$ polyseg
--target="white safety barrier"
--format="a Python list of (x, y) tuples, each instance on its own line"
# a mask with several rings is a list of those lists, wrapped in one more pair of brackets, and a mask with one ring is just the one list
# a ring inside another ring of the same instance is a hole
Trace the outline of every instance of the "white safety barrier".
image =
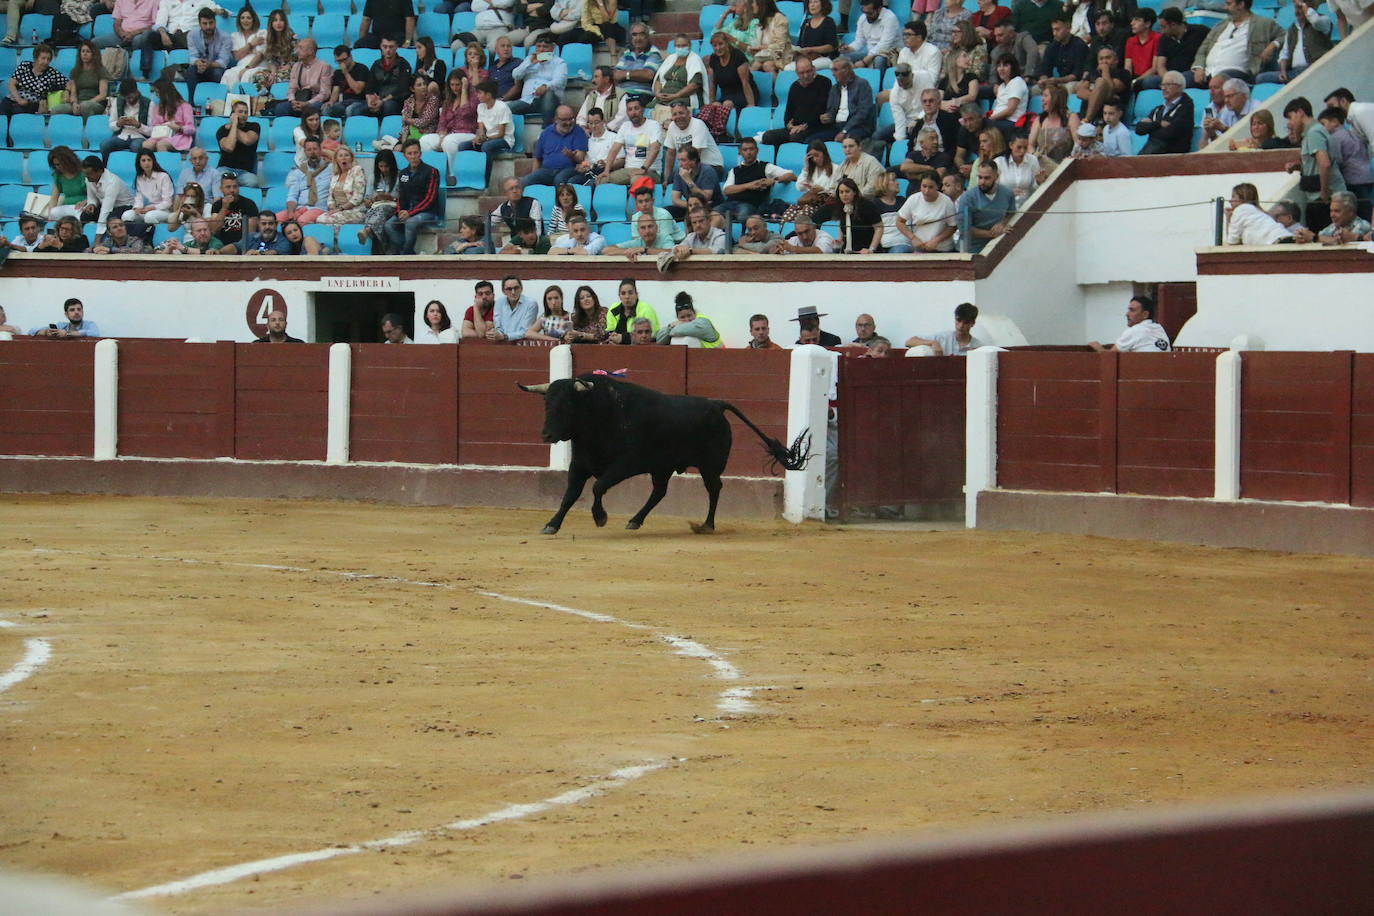
[(118, 344), (115, 339), (107, 338), (95, 343), (94, 362), (94, 426), (93, 459), (98, 460), (112, 460), (117, 457), (118, 411)]
[(835, 360), (830, 351), (815, 345), (804, 345), (792, 349), (788, 402), (787, 447), (802, 431), (810, 431), (812, 458), (805, 469), (785, 472), (783, 517), (789, 522), (799, 523), (807, 519), (825, 519), (825, 477), (827, 426), (830, 392), (834, 384)]
[(347, 464), (350, 459), (351, 360), (351, 346), (347, 343), (336, 343), (330, 346), (329, 354), (327, 436), (326, 463), (332, 465)]
[[(573, 378), (573, 366), (572, 345), (561, 344), (550, 349), (549, 368), (549, 382), (553, 381)], [(550, 445), (549, 468), (555, 470), (568, 470), (571, 462), (571, 441), (555, 442)]]

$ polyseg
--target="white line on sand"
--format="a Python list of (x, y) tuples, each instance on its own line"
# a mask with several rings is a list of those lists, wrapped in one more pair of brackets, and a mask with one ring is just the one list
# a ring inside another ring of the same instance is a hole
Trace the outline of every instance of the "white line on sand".
[(25, 652), (23, 658), (14, 666), (0, 676), (0, 692), (7, 690), (31, 676), (44, 664), (48, 661), (51, 655), (51, 647), (47, 640), (39, 638), (32, 638), (24, 640)]

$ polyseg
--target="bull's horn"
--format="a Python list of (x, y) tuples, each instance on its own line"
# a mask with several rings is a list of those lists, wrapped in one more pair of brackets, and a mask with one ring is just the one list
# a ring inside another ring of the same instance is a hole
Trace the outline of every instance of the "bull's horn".
[(578, 380), (574, 382), (574, 389), (578, 392), (585, 392), (593, 389), (593, 383), (586, 381)]
[(546, 383), (527, 386), (519, 383), (516, 384), (521, 390), (532, 393), (537, 393), (543, 395), (547, 393), (549, 387), (549, 383)]

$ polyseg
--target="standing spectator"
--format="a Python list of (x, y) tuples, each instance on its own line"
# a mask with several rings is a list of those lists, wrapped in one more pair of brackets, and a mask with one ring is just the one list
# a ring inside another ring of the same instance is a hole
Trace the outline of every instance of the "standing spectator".
[(476, 39), (489, 49), (494, 49), (497, 42), (502, 39), (507, 39), (511, 42), (523, 42), (529, 31), (525, 29), (516, 27), (519, 9), (523, 8), (523, 4), (517, 4), (516, 0), (472, 0), (471, 10), (476, 14), (474, 32)]
[(137, 224), (143, 224), (138, 228), (164, 223), (169, 219), (175, 194), (172, 180), (162, 167), (152, 152), (140, 151), (136, 157), (135, 191), (132, 207), (124, 212), (124, 218)]
[(187, 47), (192, 61), (183, 73), (189, 95), (194, 99), (196, 85), (202, 82), (219, 83), (227, 70), (234, 65), (233, 42), (229, 36), (217, 28), (215, 11), (205, 6), (197, 14), (197, 29), (191, 32), (187, 40)]
[(1294, 0), (1295, 22), (1288, 27), (1279, 54), (1278, 69), (1265, 71), (1257, 76), (1257, 83), (1286, 83), (1300, 74), (1334, 46), (1331, 38), (1332, 26), (1331, 19), (1319, 13), (1316, 7), (1320, 1), (1310, 4), (1304, 0)]
[(952, 330), (936, 332), (928, 337), (913, 336), (906, 341), (906, 347), (931, 346), (937, 356), (964, 356), (970, 351), (988, 343), (972, 335), (972, 330), (976, 323), (979, 310), (975, 305), (966, 302), (957, 306), (954, 311), (954, 324)]
[(63, 307), (66, 321), (46, 328), (37, 327), (30, 330), (30, 336), (57, 339), (71, 339), (81, 337), (100, 337), (100, 332), (95, 322), (84, 319), (84, 305), (80, 299), (68, 298)]
[(448, 74), (444, 97), (440, 108), (435, 132), (420, 138), (423, 151), (441, 149), (452, 164), (458, 151), (475, 140), (478, 123), (477, 117), (478, 95), (464, 70), (457, 68)]
[(105, 111), (108, 103), (109, 78), (102, 64), (98, 49), (88, 39), (78, 43), (77, 58), (66, 87), (63, 103), (51, 108), (52, 114), (77, 114), (83, 117), (94, 116)]
[(399, 189), (399, 172), (394, 154), (391, 150), (383, 150), (378, 153), (373, 162), (373, 174), (368, 196), (364, 200), (363, 228), (359, 229), (357, 237), (360, 244), (372, 238), (374, 250), (385, 244), (384, 227), (396, 210), (396, 202)]
[(502, 181), (502, 189), (505, 199), (493, 212), (493, 218), (502, 221), (508, 229), (513, 229), (515, 221), (521, 219), (528, 219), (533, 222), (538, 233), (542, 234), (544, 230), (543, 216), (541, 203), (537, 199), (524, 195), (519, 179), (512, 177)]
[(295, 116), (302, 117), (308, 112), (319, 113), (331, 97), (333, 71), (326, 61), (318, 59), (318, 46), (313, 38), (300, 38), (296, 44), (296, 61), (289, 69), (287, 98), (274, 104), (271, 109), (277, 117)]
[(788, 142), (809, 142), (813, 139), (833, 136), (833, 128), (824, 119), (827, 112), (832, 85), (828, 77), (818, 75), (814, 64), (804, 56), (799, 56), (794, 62), (797, 79), (789, 91), (783, 114), (784, 126), (766, 131), (762, 135), (761, 142), (769, 145), (778, 145)]
[(23, 216), (18, 221), (20, 232), (6, 243), (11, 250), (18, 251), (32, 252), (37, 248), (42, 239), (42, 223), (37, 219), (31, 216)]
[(664, 127), (664, 150), (670, 157), (686, 146), (692, 146), (699, 155), (700, 161), (716, 170), (718, 179), (724, 172), (724, 161), (721, 153), (705, 122), (698, 118), (692, 117), (690, 108), (686, 101), (679, 99), (670, 103), (671, 117)]
[(653, 337), (658, 344), (671, 344), (673, 338), (689, 338), (699, 341), (702, 348), (719, 348), (722, 343), (719, 333), (710, 319), (697, 313), (691, 296), (684, 291), (678, 293), (675, 298), (675, 319), (664, 324)]
[(551, 33), (543, 33), (537, 39), (532, 53), (516, 68), (514, 76), (522, 85), (520, 98), (509, 105), (513, 114), (539, 113), (546, 123), (552, 121), (554, 113), (566, 86), (567, 76), (567, 66), (565, 61), (557, 56), (555, 43)]
[(587, 121), (589, 112), (593, 109), (601, 110), (603, 118), (610, 117), (606, 127), (613, 131), (618, 129), (625, 119), (625, 103), (627, 96), (616, 94), (614, 68), (602, 65), (594, 68), (591, 79), (591, 85), (576, 116), (576, 123), (585, 130), (588, 126)]
[(35, 250), (46, 253), (84, 253), (90, 248), (82, 231), (80, 221), (75, 216), (64, 216), (57, 220), (52, 231), (41, 240)]
[(1225, 245), (1263, 245), (1294, 241), (1292, 232), (1259, 207), (1258, 191), (1252, 183), (1241, 183), (1233, 188), (1229, 204), (1225, 211), (1226, 223)]
[(136, 154), (151, 134), (150, 117), (151, 101), (141, 94), (135, 80), (127, 78), (121, 82), (118, 99), (111, 100), (109, 118), (110, 136), (101, 142), (100, 148), (103, 157), (107, 162), (111, 152), (118, 150), (130, 150)]
[(386, 234), (394, 254), (414, 255), (417, 235), (421, 229), (434, 224), (444, 217), (444, 198), (440, 192), (441, 180), (437, 170), (422, 161), (419, 142), (408, 138), (402, 142), (402, 148), (408, 167), (400, 173), (396, 212), (386, 224)]
[(82, 172), (81, 163), (69, 147), (60, 145), (48, 152), (46, 159), (52, 178), (52, 186), (50, 192), (51, 206), (48, 216), (55, 221), (65, 216), (79, 216), (86, 204), (86, 181)]
[(1374, 103), (1356, 101), (1349, 89), (1342, 87), (1331, 92), (1324, 101), (1325, 107), (1338, 107), (1345, 111), (1347, 118), (1346, 125), (1354, 134), (1368, 145), (1374, 148)]
[(152, 30), (144, 34), (133, 44), (140, 52), (140, 68), (145, 80), (150, 77), (154, 52), (158, 50), (169, 51), (176, 49), (187, 50), (189, 37), (199, 28), (198, 18), (201, 10), (208, 9), (216, 16), (228, 16), (227, 11), (212, 0), (160, 0)]
[[(242, 187), (259, 187), (259, 180), (256, 173), (258, 146), (261, 135), (261, 125), (249, 119), (247, 102), (237, 101), (233, 105), (228, 122), (217, 129), (216, 140), (219, 147), (219, 173), (224, 174), (234, 174)], [(203, 186), (214, 187), (214, 180), (202, 182)], [(194, 162), (197, 150), (192, 149), (192, 158)], [(204, 150), (199, 153), (204, 157)]]
[(750, 340), (747, 347), (751, 349), (780, 350), (781, 346), (771, 340), (769, 321), (766, 315), (760, 314), (751, 315), (749, 323)]
[(1330, 147), (1334, 163), (1341, 173), (1346, 189), (1354, 194), (1360, 202), (1359, 207), (1362, 217), (1369, 213), (1370, 201), (1374, 193), (1374, 176), (1371, 172), (1371, 151), (1369, 145), (1349, 128), (1345, 109), (1331, 105), (1320, 113), (1318, 120), (1330, 135)]
[(1199, 48), (1192, 66), (1195, 85), (1202, 86), (1215, 76), (1235, 77), (1250, 83), (1274, 56), (1283, 42), (1284, 33), (1274, 20), (1251, 14), (1252, 0), (1226, 0), (1226, 8), (1229, 18), (1214, 26)]
[[(220, 181), (221, 197), (213, 202), (207, 224), (216, 241), (231, 249), (241, 241), (245, 234), (251, 235), (257, 232), (258, 207), (254, 202), (239, 195), (240, 186), (236, 176), (222, 175)], [(192, 229), (194, 235), (195, 227), (193, 222)]]
[(913, 90), (918, 93), (928, 88), (934, 88), (938, 85), (943, 68), (943, 57), (939, 47), (927, 40), (927, 28), (923, 22), (913, 21), (904, 25), (902, 36), (903, 46), (898, 52), (896, 63), (908, 66), (912, 72)]
[(685, 34), (677, 34), (653, 81), (653, 93), (656, 103), (652, 118), (661, 124), (669, 119), (671, 102), (680, 99), (686, 101), (692, 110), (700, 108), (706, 101), (705, 83), (706, 79), (706, 65), (691, 49), (690, 41)]
[(90, 251), (95, 255), (118, 254), (135, 254), (150, 253), (150, 248), (143, 239), (129, 234), (124, 220), (120, 217), (112, 216), (107, 220), (105, 232), (97, 236)]
[[(880, 70), (885, 69), (895, 60), (902, 43), (902, 28), (895, 15), (884, 7), (882, 0), (861, 0), (862, 15), (857, 23), (854, 43), (841, 46), (841, 52), (850, 61), (860, 67), (875, 67)], [(968, 13), (962, 9), (961, 0), (948, 0), (944, 17), (939, 10), (930, 17), (934, 21), (926, 26), (937, 25), (942, 28), (953, 21), (949, 17), (955, 13), (949, 7), (963, 13), (962, 18), (968, 18)], [(936, 45), (941, 48), (947, 47), (947, 40), (943, 43), (936, 41)]]
[(379, 118), (400, 114), (405, 100), (410, 92), (412, 80), (409, 62), (397, 55), (398, 41), (393, 35), (381, 39), (381, 56), (370, 69), (364, 109), (360, 112), (350, 111), (350, 115), (363, 114)]
[(675, 218), (682, 218), (688, 211), (690, 202), (698, 202), (708, 210), (721, 202), (720, 180), (715, 169), (702, 163), (699, 151), (691, 145), (683, 145), (677, 154), (677, 167), (671, 190), (671, 204), (668, 208)]
[(613, 162), (624, 156), (623, 166), (612, 171), (604, 173), (597, 179), (598, 183), (609, 182), (615, 184), (631, 185), (637, 177), (648, 176), (654, 183), (661, 179), (655, 167), (662, 142), (662, 129), (658, 123), (645, 117), (641, 100), (636, 97), (627, 102), (627, 121), (618, 133), (616, 141), (607, 157), (608, 161)]
[(330, 117), (343, 118), (364, 112), (367, 107), (367, 86), (370, 79), (370, 70), (353, 59), (350, 49), (345, 45), (338, 45), (333, 50), (336, 67), (331, 77), (331, 87), (328, 102), (324, 110)]
[(1109, 102), (1103, 106), (1102, 113), (1104, 121), (1102, 132), (1102, 139), (1105, 155), (1109, 157), (1123, 157), (1133, 155), (1132, 134), (1122, 121), (1124, 107), (1118, 102)]
[[(804, 57), (811, 61), (814, 69), (829, 69), (840, 45), (835, 20), (831, 17), (832, 5), (831, 0), (806, 0), (806, 17), (801, 24), (793, 61), (787, 65), (786, 70), (795, 70), (797, 58)], [(932, 4), (937, 0), (929, 0)]]
[(649, 96), (654, 78), (663, 62), (662, 53), (652, 45), (649, 26), (641, 21), (630, 26), (628, 47), (623, 51), (614, 69), (614, 79), (627, 94), (632, 93)]
[[(839, 225), (838, 252), (845, 254), (871, 254), (877, 252), (883, 232), (882, 218), (877, 209), (860, 191), (858, 184), (852, 178), (844, 177), (837, 183), (835, 209)], [(886, 173), (882, 173), (881, 180), (885, 181)]]
[(760, 216), (755, 214), (745, 218), (744, 229), (740, 239), (735, 245), (735, 254), (765, 254), (772, 253), (776, 247), (783, 243), (782, 237), (777, 233), (769, 229), (767, 222)]
[(1141, 295), (1131, 298), (1126, 315), (1127, 328), (1114, 344), (1103, 345), (1097, 341), (1090, 341), (1089, 346), (1094, 350), (1100, 352), (1111, 350), (1122, 352), (1167, 352), (1172, 348), (1166, 331), (1154, 320), (1155, 306), (1153, 299), (1149, 296)]
[(202, 189), (218, 187), (221, 174), (220, 170), (209, 165), (209, 157), (206, 151), (199, 147), (194, 147), (190, 150), (187, 163), (180, 171), (175, 181), (175, 187), (179, 194), (189, 183), (197, 183)]
[(816, 306), (803, 306), (798, 309), (797, 317), (789, 320), (799, 323), (799, 338), (798, 343), (802, 343), (801, 336), (808, 332), (816, 339), (809, 341), (824, 347), (838, 347), (842, 345), (841, 337), (820, 328), (819, 319), (823, 317), (827, 317), (827, 313), (818, 313)]
[(287, 333), (287, 321), (286, 314), (280, 309), (274, 309), (267, 316), (266, 324), (268, 331), (265, 337), (255, 339), (254, 343), (302, 343), (302, 340), (291, 336)]
[(990, 240), (1000, 237), (1007, 231), (1010, 219), (1015, 211), (1015, 200), (1011, 191), (998, 184), (998, 168), (994, 161), (986, 161), (979, 164), (977, 172), (977, 188), (962, 195), (957, 204), (959, 223), (965, 237), (968, 250), (972, 253), (980, 253)]
[(278, 220), (283, 223), (294, 220), (302, 225), (313, 223), (324, 213), (329, 201), (332, 178), (332, 167), (330, 162), (321, 155), (319, 138), (308, 136), (304, 142), (303, 156), (288, 173), (286, 184), (287, 194), (285, 209), (277, 214)]
[(955, 204), (941, 192), (938, 178), (930, 173), (921, 178), (919, 192), (911, 195), (897, 212), (895, 227), (906, 240), (905, 251), (923, 253), (954, 251), (954, 234), (956, 229)]
[[(134, 204), (134, 195), (128, 185), (118, 176), (107, 170), (98, 156), (88, 156), (81, 163), (87, 186), (86, 202), (80, 217), (83, 222), (95, 222), (99, 231), (104, 231), (107, 219), (112, 215), (119, 215)], [(142, 151), (139, 155), (152, 155)]]
[(717, 33), (710, 38), (712, 53), (706, 59), (708, 74), (707, 97), (725, 106), (727, 110), (749, 107), (757, 100), (757, 92), (749, 63), (741, 52), (729, 43), (722, 33)]
[[(1094, 122), (1101, 119), (1101, 107), (1109, 102), (1116, 102), (1124, 107), (1129, 97), (1129, 90), (1132, 80), (1129, 72), (1120, 67), (1117, 53), (1112, 47), (1103, 47), (1097, 51), (1095, 69), (1084, 73), (1075, 90), (1077, 97), (1083, 101), (1082, 120)], [(1248, 87), (1245, 91), (1248, 98)]]
[(65, 90), (68, 79), (50, 65), (54, 51), (48, 44), (39, 44), (34, 47), (32, 60), (21, 61), (8, 81), (6, 98), (0, 101), (0, 117), (21, 113), (37, 113), (41, 102), (45, 102), (49, 94)]
[(1296, 199), (1305, 204), (1304, 222), (1309, 226), (1325, 226), (1330, 222), (1329, 203), (1334, 192), (1346, 189), (1343, 176), (1335, 164), (1335, 154), (1329, 132), (1313, 117), (1310, 103), (1306, 98), (1298, 97), (1289, 101), (1283, 111), (1290, 133), (1301, 138), (1301, 156), (1299, 162), (1291, 164), (1287, 169), (1300, 172), (1299, 186), (1295, 193)]
[(414, 47), (416, 18), (411, 0), (366, 0), (359, 22), (358, 38), (355, 42), (355, 47), (377, 49), (388, 37), (404, 35), (404, 47)]
[(523, 179), (523, 185), (563, 185), (575, 176), (579, 164), (586, 158), (588, 145), (586, 133), (576, 123), (573, 109), (567, 105), (559, 105), (555, 111), (553, 123), (544, 128), (535, 144), (533, 155), (536, 169)]
[(258, 230), (255, 234), (245, 237), (239, 245), (243, 254), (252, 256), (265, 255), (287, 255), (291, 253), (291, 245), (279, 230), (276, 214), (269, 210), (264, 210), (258, 216)]
[(845, 58), (835, 60), (832, 70), (835, 82), (830, 90), (826, 112), (820, 118), (822, 123), (838, 130), (830, 139), (840, 142), (850, 136), (862, 141), (872, 135), (876, 127), (876, 110), (873, 91), (867, 81), (856, 77), (852, 63)]
[(410, 95), (403, 104), (401, 115), (402, 122), (401, 136), (417, 139), (437, 133), (440, 104), (440, 94), (437, 87), (433, 87), (428, 77), (418, 73), (413, 76)]
[(1164, 101), (1143, 118), (1138, 119), (1135, 125), (1136, 133), (1150, 137), (1140, 152), (1141, 155), (1188, 152), (1191, 148), (1194, 122), (1194, 109), (1192, 99), (1184, 93), (1185, 79), (1181, 72), (1170, 70), (1164, 76), (1160, 85)]
[(423, 327), (417, 329), (413, 343), (422, 344), (443, 344), (447, 343), (458, 344), (458, 330), (453, 328), (451, 320), (444, 304), (438, 300), (431, 300), (426, 305), (423, 312)]
[(727, 219), (740, 220), (759, 212), (767, 203), (775, 184), (797, 181), (795, 174), (772, 163), (761, 162), (758, 158), (758, 143), (752, 138), (743, 138), (739, 146), (740, 160), (726, 176), (723, 191), (725, 202), (715, 208), (720, 217), (714, 223), (721, 228), (726, 228)]
[(236, 28), (230, 36), (230, 51), (233, 62), (221, 77), (221, 82), (228, 86), (234, 86), (241, 82), (251, 82), (263, 60), (267, 36), (256, 11), (250, 6), (242, 7), (236, 17)]
[(185, 101), (170, 80), (160, 80), (152, 84), (153, 92), (157, 99), (156, 105), (151, 109), (150, 124), (150, 138), (147, 144), (155, 151), (173, 151), (184, 152), (191, 147), (195, 134), (195, 122), (193, 109), (189, 102)]

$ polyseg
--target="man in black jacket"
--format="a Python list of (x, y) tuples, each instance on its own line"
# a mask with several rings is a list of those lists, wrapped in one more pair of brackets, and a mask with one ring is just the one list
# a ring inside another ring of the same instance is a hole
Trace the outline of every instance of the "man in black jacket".
[(809, 59), (799, 56), (796, 60), (796, 81), (789, 90), (784, 113), (784, 127), (769, 130), (763, 133), (762, 142), (768, 145), (779, 145), (789, 142), (806, 143), (820, 135), (832, 136), (834, 131), (821, 122), (821, 116), (826, 112), (832, 80), (825, 76), (818, 75), (814, 66)]
[(1178, 71), (1171, 70), (1162, 78), (1161, 89), (1165, 101), (1151, 111), (1148, 116), (1137, 121), (1135, 128), (1138, 134), (1146, 135), (1150, 138), (1140, 152), (1141, 155), (1169, 153), (1188, 153), (1192, 147), (1195, 115), (1192, 100), (1184, 93), (1185, 77)]
[[(1175, 70), (1185, 75), (1186, 86), (1197, 88), (1193, 81), (1191, 68), (1198, 50), (1210, 32), (1206, 26), (1187, 23), (1181, 9), (1171, 7), (1163, 10), (1159, 16), (1161, 37), (1158, 49), (1158, 57), (1163, 57), (1166, 70)], [(1150, 75), (1141, 80), (1141, 89), (1160, 88), (1162, 77), (1158, 75)]]
[(411, 137), (402, 142), (403, 154), (409, 166), (399, 174), (396, 214), (385, 224), (386, 233), (394, 254), (415, 255), (416, 236), (423, 227), (433, 225), (443, 218), (445, 211), (445, 197), (442, 191), (442, 181), (436, 169), (422, 161), (420, 143)]

